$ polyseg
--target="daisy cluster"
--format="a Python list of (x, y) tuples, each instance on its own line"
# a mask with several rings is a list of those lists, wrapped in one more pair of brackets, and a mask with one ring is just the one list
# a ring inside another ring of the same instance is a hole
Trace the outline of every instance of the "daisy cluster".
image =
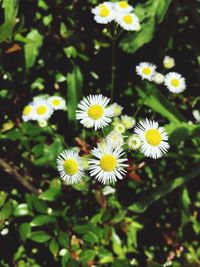
[[(157, 66), (151, 63), (147, 62), (141, 62), (136, 67), (136, 73), (143, 79), (154, 82), (157, 84), (164, 84), (170, 92), (175, 93), (175, 94), (183, 92), (186, 88), (186, 84), (185, 79), (182, 75), (176, 72), (169, 72), (165, 75), (160, 72), (157, 72)], [(175, 65), (175, 61), (172, 57), (166, 56), (163, 61), (163, 64), (166, 69), (170, 69), (174, 67)]]
[(58, 170), (61, 176), (61, 179), (67, 184), (71, 184), (81, 182), (84, 176), (86, 171), (88, 171), (90, 176), (103, 184), (114, 183), (119, 179), (120, 181), (126, 174), (126, 167), (128, 167), (127, 161), (128, 161), (127, 157), (125, 156), (126, 150), (139, 150), (146, 156), (156, 159), (161, 157), (169, 150), (168, 137), (163, 127), (160, 127), (158, 123), (147, 119), (138, 123), (130, 116), (122, 114), (123, 107), (115, 103), (109, 106), (110, 99), (102, 95), (90, 95), (79, 102), (76, 112), (76, 117), (84, 127), (93, 129), (96, 131), (105, 127), (108, 134), (98, 143), (96, 147), (91, 150), (87, 164), (88, 168), (84, 171), (83, 163), (85, 159), (81, 158), (77, 152), (69, 149), (64, 151), (59, 155), (57, 160)]
[(119, 25), (125, 30), (130, 31), (136, 31), (140, 30), (140, 24), (139, 19), (135, 13), (133, 12), (134, 8), (130, 5), (129, 5), (127, 1), (120, 1), (118, 2), (104, 2), (92, 9), (92, 13), (94, 14), (94, 18), (96, 22), (101, 24), (105, 24), (109, 23), (113, 21), (117, 23)]
[(22, 113), (22, 117), (23, 121), (28, 121), (32, 120), (40, 122), (40, 123), (48, 120), (56, 110), (66, 110), (66, 103), (64, 99), (62, 97), (58, 96), (44, 97), (46, 96), (41, 96), (34, 98), (32, 102), (25, 106)]

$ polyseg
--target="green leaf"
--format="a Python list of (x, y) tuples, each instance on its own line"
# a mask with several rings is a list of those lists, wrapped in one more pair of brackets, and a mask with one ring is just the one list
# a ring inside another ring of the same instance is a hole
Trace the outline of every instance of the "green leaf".
[(56, 179), (52, 181), (48, 190), (47, 190), (41, 194), (39, 195), (39, 199), (45, 200), (48, 201), (52, 201), (56, 200), (61, 193), (61, 184), (60, 180)]
[(49, 215), (38, 215), (40, 216), (36, 216), (30, 223), (31, 226), (33, 227), (37, 226), (41, 226), (47, 224), (55, 222), (55, 218)]
[(125, 259), (125, 252), (123, 248), (122, 247), (121, 241), (119, 237), (115, 231), (113, 227), (112, 234), (112, 241), (113, 251), (118, 255), (119, 259)]
[(22, 240), (24, 241), (30, 236), (31, 232), (31, 227), (29, 223), (22, 223), (21, 225), (20, 223), (19, 229), (19, 233)]
[(9, 218), (12, 214), (13, 210), (13, 206), (11, 202), (10, 201), (6, 203), (3, 207), (0, 213), (0, 221), (3, 220), (5, 220)]
[(4, 9), (4, 17), (5, 21), (13, 20), (17, 16), (18, 10), (18, 1), (16, 0), (3, 0), (3, 2), (2, 6)]
[(146, 90), (136, 87), (136, 89), (140, 98), (142, 99), (143, 103), (151, 108), (156, 112), (157, 112), (166, 118), (171, 122), (175, 123), (176, 124), (180, 122), (185, 120), (184, 118), (179, 112), (166, 98), (161, 92), (161, 91), (157, 89), (154, 85), (151, 85), (147, 83), (145, 87), (146, 87)]
[(55, 258), (57, 255), (59, 250), (59, 246), (56, 240), (54, 239), (52, 239), (49, 244), (49, 249), (50, 251), (53, 255)]
[(150, 18), (150, 19), (143, 23), (142, 23), (140, 31), (133, 33), (129, 33), (124, 37), (120, 43), (120, 49), (121, 47), (123, 51), (129, 53), (133, 53), (135, 52), (144, 45), (150, 42), (153, 38), (154, 34), (155, 20), (154, 18)]
[(144, 197), (139, 201), (130, 206), (129, 207), (128, 209), (133, 212), (136, 213), (141, 213), (147, 210), (150, 205), (156, 201), (157, 201), (179, 187), (183, 185), (187, 182), (198, 176), (200, 173), (200, 168), (194, 166), (194, 171), (193, 171), (190, 173), (177, 178), (163, 185), (155, 190), (151, 193)]
[(48, 241), (51, 237), (50, 235), (43, 231), (35, 231), (37, 232), (33, 232), (29, 237), (29, 239), (30, 239), (35, 242), (39, 243), (43, 243)]
[(29, 214), (29, 212), (28, 205), (26, 203), (22, 203), (22, 204), (17, 205), (14, 210), (13, 215), (17, 217), (25, 216)]
[(81, 262), (87, 262), (93, 260), (97, 253), (95, 250), (89, 249), (85, 249), (87, 250), (83, 250), (80, 255), (80, 258)]
[(7, 197), (7, 193), (3, 191), (0, 191), (0, 207), (3, 206)]
[(194, 138), (196, 134), (196, 136), (198, 136), (200, 132), (200, 127), (199, 125), (186, 123), (182, 122), (184, 123), (175, 124), (171, 123), (167, 125), (165, 125), (165, 128), (169, 136), (169, 143), (172, 145), (176, 145), (180, 144), (181, 141), (184, 141), (190, 138), (190, 137)]
[(87, 233), (83, 235), (83, 240), (87, 241), (87, 242), (92, 244), (97, 243), (99, 242), (99, 238), (94, 232), (90, 231), (88, 232)]
[(156, 18), (158, 23), (161, 23), (164, 19), (171, 3), (173, 1), (171, 0), (164, 0), (166, 1), (161, 0), (157, 0), (158, 2), (158, 7), (156, 11)]
[(12, 36), (12, 32), (15, 25), (15, 21), (14, 20), (11, 20), (7, 21), (1, 25), (0, 26), (0, 43), (5, 41), (11, 38)]
[(76, 125), (76, 114), (75, 112), (77, 108), (78, 103), (80, 99), (82, 90), (83, 82), (83, 77), (80, 68), (76, 65), (74, 63), (73, 70), (73, 71), (67, 75), (67, 83), (68, 87), (67, 94), (67, 101), (68, 117), (69, 121), (71, 124), (72, 125)]
[(62, 231), (59, 231), (58, 238), (59, 243), (61, 246), (65, 248), (68, 247), (69, 243), (69, 238), (68, 234)]
[(25, 56), (26, 68), (27, 69), (31, 68), (34, 64), (37, 57), (39, 53), (40, 48), (42, 45), (43, 41), (43, 37), (36, 29), (32, 29), (28, 34), (26, 37), (28, 40), (26, 43), (24, 48), (25, 52)]

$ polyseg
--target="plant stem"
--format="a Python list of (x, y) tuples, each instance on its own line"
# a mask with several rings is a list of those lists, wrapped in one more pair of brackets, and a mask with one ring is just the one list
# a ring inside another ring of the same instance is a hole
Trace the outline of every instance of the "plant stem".
[(137, 115), (142, 108), (145, 103), (150, 95), (151, 95), (154, 88), (154, 86), (151, 86), (151, 87), (145, 98), (143, 100), (141, 104), (140, 104), (136, 110), (136, 111), (133, 116), (135, 119)]
[(112, 54), (111, 69), (111, 104), (113, 101), (114, 94), (115, 80), (115, 72), (116, 68), (115, 63), (115, 37), (113, 37), (112, 40)]

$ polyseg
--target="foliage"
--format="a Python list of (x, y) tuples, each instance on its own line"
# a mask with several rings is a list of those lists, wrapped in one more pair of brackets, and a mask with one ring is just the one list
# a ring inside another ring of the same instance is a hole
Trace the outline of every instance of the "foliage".
[[(82, 153), (93, 146), (94, 142), (99, 136), (85, 131), (75, 122), (75, 109), (82, 96), (100, 92), (110, 97), (111, 44), (106, 31), (94, 22), (90, 9), (97, 4), (98, 0), (77, 1), (71, 0), (67, 1), (57, 0), (53, 1), (37, 0), (18, 1), (14, 0), (1, 0), (0, 46), (1, 57), (0, 72), (1, 125), (0, 134), (2, 153), (0, 161), (1, 176), (0, 183), (0, 266), (34, 267), (55, 266), (69, 267), (84, 266), (111, 266), (115, 267), (138, 266), (158, 267), (171, 260), (174, 267), (200, 266), (199, 219), (200, 195), (198, 191), (200, 170), (198, 165), (200, 158), (199, 123), (192, 114), (199, 106), (199, 83), (200, 43), (197, 33), (199, 26), (199, 1), (167, 0), (129, 1), (136, 6), (135, 11), (142, 23), (141, 30), (136, 33), (123, 33), (118, 42), (116, 65), (116, 85), (114, 96), (116, 102), (125, 106), (125, 113), (133, 115), (137, 109), (137, 119), (148, 117), (155, 119), (166, 125), (171, 147), (166, 157), (156, 161), (129, 153), (132, 159), (127, 177), (113, 186), (103, 186), (87, 177), (79, 185), (67, 186), (62, 184), (56, 169), (56, 158), (61, 151), (69, 146), (79, 147)], [(140, 81), (133, 70), (139, 61), (152, 61), (161, 67), (163, 57), (168, 53), (174, 56), (179, 70), (186, 77), (187, 89), (184, 93), (175, 96), (154, 85)], [(67, 100), (67, 111), (60, 111), (53, 115), (47, 127), (42, 128), (37, 123), (22, 122), (21, 115), (23, 107), (35, 96), (42, 94), (52, 95), (58, 93)]]

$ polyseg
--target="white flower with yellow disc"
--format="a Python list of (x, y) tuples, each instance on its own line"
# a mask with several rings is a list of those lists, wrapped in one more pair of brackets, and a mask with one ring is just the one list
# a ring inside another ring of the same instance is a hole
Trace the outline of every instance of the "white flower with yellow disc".
[(96, 159), (90, 159), (89, 161), (89, 165), (90, 175), (103, 184), (114, 183), (119, 179), (122, 180), (125, 174), (127, 170), (123, 169), (129, 165), (123, 163), (127, 161), (127, 159), (122, 157), (124, 153), (122, 149), (120, 147), (114, 148), (108, 145), (106, 147), (102, 149), (100, 148), (96, 148), (91, 151), (92, 155), (96, 157)]
[(175, 93), (179, 93), (183, 92), (186, 88), (185, 78), (181, 76), (181, 74), (175, 72), (171, 72), (169, 73), (165, 76), (165, 78), (164, 83), (166, 87), (167, 87), (170, 92)]
[(65, 151), (61, 152), (57, 159), (57, 168), (60, 174), (62, 180), (67, 184), (75, 184), (81, 182), (84, 175), (82, 160), (80, 156), (77, 154), (79, 153), (71, 150), (63, 150)]
[(22, 114), (22, 117), (23, 121), (27, 121), (35, 119), (33, 117), (34, 109), (33, 104), (28, 104), (28, 105), (24, 107)]
[(141, 76), (142, 79), (146, 79), (150, 81), (152, 81), (153, 78), (156, 72), (155, 73), (156, 67), (154, 64), (147, 62), (142, 62), (137, 66), (136, 67), (136, 73), (140, 76)]
[(124, 125), (126, 129), (130, 129), (134, 127), (135, 123), (135, 119), (132, 117), (127, 115), (123, 115), (122, 117), (121, 115), (121, 120)]
[(141, 122), (137, 124), (134, 131), (139, 137), (142, 141), (142, 144), (140, 149), (142, 153), (144, 153), (145, 156), (150, 157), (155, 159), (158, 158), (162, 157), (167, 151), (169, 149), (168, 138), (164, 128), (159, 126), (157, 122), (146, 119), (146, 120)]
[(49, 97), (47, 101), (49, 105), (50, 105), (52, 109), (57, 110), (65, 110), (66, 108), (66, 102), (62, 97), (58, 96), (53, 96)]
[(139, 31), (141, 27), (140, 24), (139, 19), (135, 13), (119, 13), (117, 14), (115, 19), (118, 24), (125, 30), (130, 31)]
[(174, 58), (173, 58), (169, 56), (165, 56), (163, 62), (164, 67), (168, 69), (170, 69), (174, 67), (175, 66), (175, 62)]
[(106, 140), (106, 142), (112, 146), (113, 148), (120, 147), (124, 144), (124, 139), (122, 134), (114, 131), (112, 131), (107, 135)]
[(102, 128), (108, 125), (111, 121), (112, 113), (113, 113), (112, 108), (108, 107), (107, 106), (110, 100), (110, 99), (100, 94), (101, 95), (90, 95), (82, 100), (78, 105), (78, 109), (76, 112), (76, 116), (77, 120), (80, 120), (80, 123), (84, 125), (86, 128), (90, 128), (94, 127), (95, 130)]
[(34, 109), (33, 118), (38, 121), (39, 121), (43, 120), (41, 121), (47, 120), (49, 119), (53, 112), (52, 108), (49, 105), (46, 100), (39, 100), (35, 102), (34, 103), (34, 107), (33, 105)]
[(142, 142), (139, 136), (137, 135), (131, 135), (128, 140), (127, 143), (127, 144), (129, 148), (129, 149), (134, 150), (136, 150), (140, 148), (142, 143)]
[(114, 20), (115, 16), (115, 11), (113, 9), (113, 4), (108, 2), (103, 2), (105, 3), (100, 4), (96, 7), (93, 9), (92, 10), (93, 15), (94, 13), (94, 17), (95, 21), (101, 24), (106, 24)]
[(129, 5), (127, 1), (118, 1), (120, 2), (113, 3), (115, 4), (114, 7), (117, 12), (121, 12), (128, 13), (132, 11), (133, 11), (133, 7), (130, 5)]

